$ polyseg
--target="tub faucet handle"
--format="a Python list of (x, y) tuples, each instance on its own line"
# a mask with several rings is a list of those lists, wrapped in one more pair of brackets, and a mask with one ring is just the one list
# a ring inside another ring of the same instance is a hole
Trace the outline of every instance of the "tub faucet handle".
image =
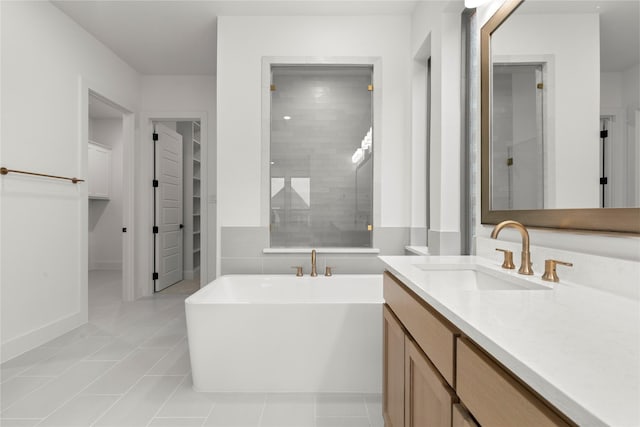
[(317, 253), (315, 249), (314, 248), (311, 252), (311, 274), (310, 272), (311, 277), (316, 277), (317, 275), (317, 268), (316, 259), (317, 259), (316, 255)]
[(295, 268), (296, 270), (296, 277), (302, 277), (303, 275), (303, 267), (301, 266), (293, 266), (290, 268)]
[(328, 266), (326, 266), (325, 269), (325, 274), (323, 274), (327, 277), (333, 276), (332, 275), (332, 267)]

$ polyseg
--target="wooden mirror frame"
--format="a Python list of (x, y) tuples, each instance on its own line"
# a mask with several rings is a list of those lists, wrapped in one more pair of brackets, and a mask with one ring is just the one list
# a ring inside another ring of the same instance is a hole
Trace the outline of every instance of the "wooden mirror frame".
[(491, 122), (490, 89), (491, 62), (490, 43), (491, 35), (517, 8), (525, 0), (507, 0), (486, 23), (481, 29), (480, 39), (481, 45), (481, 196), (481, 224), (495, 224), (508, 219), (519, 221), (528, 227), (551, 228), (557, 229), (640, 234), (640, 208), (601, 208), (567, 209), (511, 210), (491, 210), (490, 153), (490, 128)]

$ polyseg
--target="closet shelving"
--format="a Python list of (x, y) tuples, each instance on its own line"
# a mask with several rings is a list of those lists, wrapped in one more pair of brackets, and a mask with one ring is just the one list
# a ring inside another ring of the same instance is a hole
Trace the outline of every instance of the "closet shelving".
[(199, 122), (177, 122), (177, 131), (183, 135), (184, 173), (184, 209), (185, 227), (183, 264), (185, 279), (198, 278), (200, 269), (201, 219), (201, 127)]

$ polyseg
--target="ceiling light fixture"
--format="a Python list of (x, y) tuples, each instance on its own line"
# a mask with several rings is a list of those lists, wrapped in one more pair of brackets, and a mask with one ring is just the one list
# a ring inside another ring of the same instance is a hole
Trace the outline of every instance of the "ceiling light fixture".
[(283, 116), (283, 119), (286, 120), (290, 120), (291, 118), (291, 116)]

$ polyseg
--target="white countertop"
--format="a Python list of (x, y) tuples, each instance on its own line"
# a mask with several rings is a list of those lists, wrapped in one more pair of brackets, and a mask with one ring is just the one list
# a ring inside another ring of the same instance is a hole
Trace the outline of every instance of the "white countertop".
[[(433, 283), (424, 268), (443, 269), (489, 269), (501, 271), (508, 275), (518, 275), (515, 271), (501, 270), (499, 263), (483, 258), (468, 256), (427, 257), (419, 256), (382, 256), (381, 260), (386, 264), (388, 270), (468, 336), (563, 413), (579, 425), (640, 426), (640, 302), (580, 285), (564, 282), (552, 284), (553, 290), (455, 290), (441, 283)], [(550, 286), (537, 276), (527, 276), (527, 280)]]

